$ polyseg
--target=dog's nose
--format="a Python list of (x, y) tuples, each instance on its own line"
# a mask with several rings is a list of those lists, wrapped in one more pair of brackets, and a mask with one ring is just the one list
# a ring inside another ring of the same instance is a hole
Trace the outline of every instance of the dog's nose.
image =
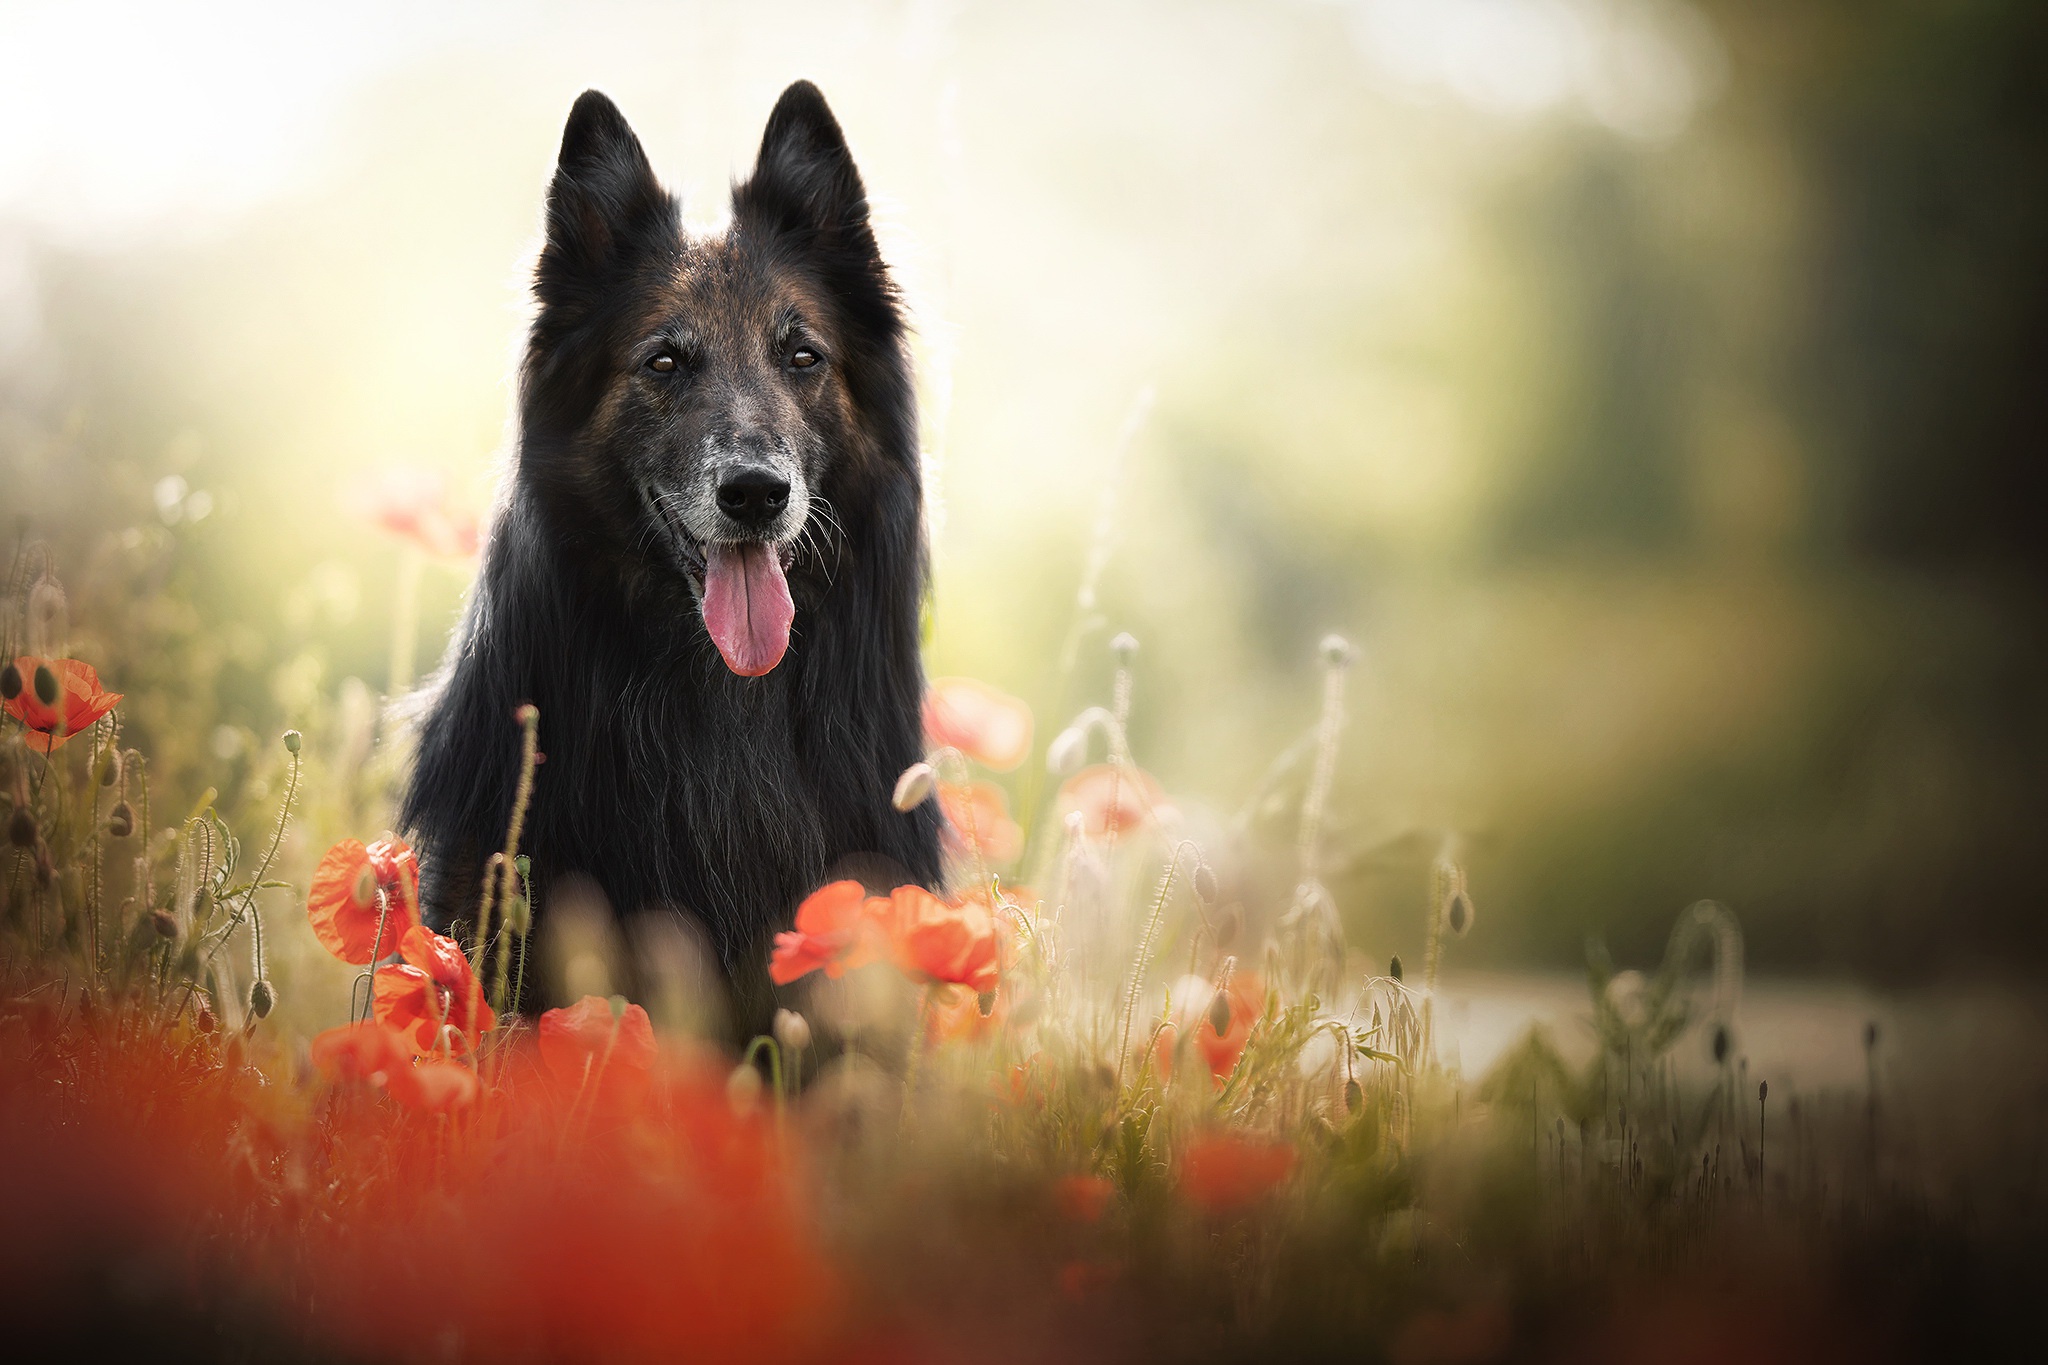
[(788, 480), (772, 469), (761, 466), (746, 466), (727, 473), (719, 485), (716, 496), (720, 509), (729, 517), (745, 526), (759, 527), (779, 516), (787, 504), (790, 488)]

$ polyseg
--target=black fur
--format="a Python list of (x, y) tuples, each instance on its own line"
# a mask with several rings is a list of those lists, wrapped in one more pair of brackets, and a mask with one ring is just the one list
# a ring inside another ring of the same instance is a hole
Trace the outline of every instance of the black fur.
[[(919, 625), (925, 562), (913, 393), (899, 305), (869, 229), (864, 189), (837, 125), (815, 86), (797, 83), (776, 104), (751, 178), (733, 188), (734, 225), (721, 239), (691, 241), (618, 108), (594, 90), (579, 98), (565, 128), (535, 287), (539, 307), (522, 368), (520, 445), (466, 614), (427, 699), (402, 823), (422, 848), (431, 918), (440, 926), (473, 917), (480, 867), (504, 839), (517, 770), (517, 704), (537, 704), (543, 753), (526, 834), (544, 920), (551, 885), (570, 872), (592, 876), (621, 915), (685, 911), (703, 926), (732, 987), (738, 1024), (757, 1028), (772, 998), (764, 972), (772, 934), (841, 859), (878, 853), (929, 886), (939, 880), (939, 815), (932, 801), (905, 815), (890, 805), (894, 779), (921, 755)], [(635, 480), (687, 481), (700, 441), (775, 442), (803, 454), (816, 498), (788, 579), (797, 610), (787, 656), (765, 677), (737, 677), (711, 642), (673, 538), (650, 513)], [(822, 380), (780, 369), (767, 356), (797, 315), (831, 367)], [(648, 336), (677, 337), (689, 377), (667, 386), (640, 372)]]

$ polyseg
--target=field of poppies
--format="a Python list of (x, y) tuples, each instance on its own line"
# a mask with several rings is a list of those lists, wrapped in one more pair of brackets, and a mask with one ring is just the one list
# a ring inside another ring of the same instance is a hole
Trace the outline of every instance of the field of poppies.
[[(319, 801), (306, 769), (325, 737), (285, 733), (264, 823), (234, 831), (206, 795), (151, 796), (148, 755), (124, 743), (123, 696), (62, 640), (63, 599), (46, 551), (17, 552), (7, 605), (0, 778), (9, 837), (0, 969), (0, 1302), (18, 1358), (556, 1360), (1880, 1359), (1990, 1350), (2020, 1317), (2035, 1223), (2025, 1209), (1975, 1209), (1877, 1095), (1787, 1097), (1747, 1083), (1733, 1034), (1743, 951), (1734, 916), (1706, 901), (1679, 916), (1664, 964), (1645, 976), (1591, 957), (1587, 1008), (1598, 1046), (1578, 1060), (1534, 1030), (1484, 1077), (1440, 1062), (1432, 1012), (1443, 960), (1479, 925), (1455, 838), (1434, 859), (1424, 961), (1378, 960), (1350, 942), (1319, 872), (1351, 647), (1325, 639), (1321, 717), (1226, 829), (1197, 830), (1135, 759), (1126, 736), (1136, 642), (1116, 639), (1113, 693), (1039, 744), (1024, 705), (966, 678), (935, 681), (927, 705), (930, 757), (897, 778), (898, 806), (938, 799), (950, 820), (951, 894), (834, 881), (804, 901), (768, 964), (790, 999), (768, 1036), (725, 1041), (676, 1026), (654, 977), (629, 1001), (604, 947), (553, 947), (531, 904), (515, 809), (474, 919), (447, 938), (420, 923), (414, 852), (374, 823), (305, 835), (382, 800)], [(548, 722), (528, 706), (504, 730), (532, 774)], [(532, 972), (578, 1003), (525, 1019), (513, 1008)]]

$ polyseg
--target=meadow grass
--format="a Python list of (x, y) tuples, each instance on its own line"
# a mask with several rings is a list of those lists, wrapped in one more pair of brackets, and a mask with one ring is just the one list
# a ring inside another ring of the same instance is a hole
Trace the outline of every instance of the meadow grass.
[[(376, 809), (389, 768), (355, 768), (369, 792), (318, 793), (336, 737), (292, 731), (276, 744), (272, 808), (238, 834), (213, 801), (152, 798), (147, 756), (124, 745), (118, 705), (72, 729), (49, 616), (57, 586), (43, 552), (17, 553), (6, 612), (9, 708), (0, 782), (9, 833), (0, 942), (0, 1278), (16, 1345), (40, 1353), (130, 1349), (168, 1359), (1118, 1359), (1899, 1358), (1996, 1345), (2039, 1237), (2036, 1201), (1987, 1213), (1956, 1194), (1938, 1144), (1907, 1139), (1906, 1097), (1882, 1093), (1875, 1024), (1862, 1095), (1774, 1093), (1740, 1054), (1743, 939), (1732, 911), (1704, 900), (1678, 915), (1663, 962), (1646, 975), (1587, 954), (1591, 1059), (1577, 1061), (1534, 1030), (1480, 1078), (1440, 1061), (1434, 1019), (1439, 974), (1480, 922), (1454, 835), (1433, 860), (1421, 969), (1364, 958), (1321, 879), (1326, 809), (1342, 741), (1349, 644), (1324, 640), (1320, 718), (1246, 803), (1286, 818), (1239, 821), (1204, 841), (1130, 751), (1133, 640), (1116, 639), (1113, 693), (1027, 756), (1053, 789), (1017, 817), (981, 769), (1014, 762), (1015, 703), (971, 688), (934, 721), (930, 765), (899, 780), (898, 801), (943, 800), (954, 825), (952, 900), (926, 917), (985, 958), (885, 945), (871, 964), (801, 977), (771, 1036), (721, 1043), (688, 1032), (689, 955), (641, 964), (642, 1002), (610, 994), (616, 939), (556, 949), (557, 976), (590, 999), (535, 1021), (510, 1013), (557, 906), (534, 913), (515, 809), (453, 963), (404, 976), (385, 936), (409, 886), (376, 870), (370, 937), (385, 950), (351, 974), (306, 948), (311, 863), (330, 838), (373, 838), (370, 827), (294, 837), (294, 821)], [(418, 1048), (389, 1053), (380, 983), (418, 980), (431, 1016)], [(527, 707), (505, 727), (530, 776), (547, 720)], [(1285, 866), (1278, 894), (1245, 867)], [(885, 926), (888, 901), (846, 902)], [(279, 970), (280, 941), (315, 959)]]

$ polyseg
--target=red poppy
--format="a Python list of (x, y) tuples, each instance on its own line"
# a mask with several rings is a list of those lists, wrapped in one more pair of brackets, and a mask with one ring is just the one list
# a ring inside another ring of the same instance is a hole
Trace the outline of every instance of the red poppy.
[[(309, 920), (322, 945), (344, 962), (363, 966), (395, 953), (403, 932), (419, 923), (417, 859), (409, 846), (393, 835), (366, 846), (353, 838), (336, 844), (323, 857), (314, 874), (306, 903)], [(385, 904), (380, 907), (378, 892), (383, 891)]]
[(538, 1043), (542, 1061), (559, 1082), (580, 1088), (589, 1076), (646, 1078), (655, 1064), (657, 1050), (649, 1016), (642, 1006), (630, 1003), (616, 1016), (609, 1000), (588, 994), (571, 1007), (546, 1010), (538, 1024)]
[(1192, 1138), (1183, 1154), (1180, 1185), (1190, 1202), (1209, 1212), (1224, 1212), (1250, 1206), (1287, 1179), (1294, 1167), (1297, 1155), (1291, 1144), (1228, 1133), (1209, 1133)]
[(948, 746), (998, 772), (1016, 768), (1030, 753), (1033, 715), (1025, 703), (975, 679), (952, 677), (933, 680), (925, 697), (923, 712), (925, 732), (934, 746)]
[(1006, 792), (993, 782), (979, 781), (968, 784), (946, 783), (939, 787), (940, 804), (946, 820), (945, 834), (947, 844), (962, 857), (970, 857), (977, 846), (983, 860), (991, 864), (1008, 864), (1022, 852), (1023, 835), (1020, 826), (1010, 817)]
[[(94, 668), (76, 659), (47, 660), (33, 656), (21, 656), (14, 661), (23, 683), (20, 693), (5, 702), (5, 710), (29, 730), (24, 740), (30, 748), (48, 755), (71, 737), (87, 729), (114, 708), (124, 694), (104, 692)], [(58, 694), (54, 703), (45, 703), (37, 694), (35, 678), (40, 669), (48, 669), (57, 682)]]
[(398, 945), (403, 964), (379, 968), (374, 980), (374, 1012), (377, 1020), (399, 1031), (418, 1056), (430, 1056), (443, 1050), (444, 1036), (449, 1051), (473, 1049), (482, 1034), (496, 1027), (496, 1019), (459, 944), (420, 925), (407, 929)]
[(860, 881), (846, 880), (828, 884), (805, 899), (797, 910), (793, 931), (777, 933), (770, 966), (771, 980), (784, 985), (821, 968), (834, 979), (877, 958), (879, 951), (878, 916), (888, 903), (882, 899), (868, 897)]
[(994, 918), (984, 904), (971, 900), (951, 905), (920, 886), (898, 886), (889, 899), (889, 931), (894, 960), (905, 973), (926, 983), (963, 985), (978, 994), (994, 990), (1001, 975), (1001, 945)]
[(1105, 1177), (1093, 1175), (1069, 1175), (1060, 1178), (1054, 1185), (1055, 1202), (1063, 1216), (1073, 1222), (1098, 1223), (1115, 1195), (1114, 1183)]
[(436, 473), (414, 469), (387, 470), (356, 495), (359, 511), (381, 529), (410, 542), (433, 556), (465, 560), (475, 555), (479, 541), (479, 522), (474, 513), (456, 507), (448, 495), (444, 480)]
[(368, 1021), (326, 1030), (314, 1039), (309, 1050), (314, 1067), (333, 1080), (366, 1082), (408, 1107), (436, 1114), (469, 1105), (481, 1090), (476, 1075), (462, 1064), (427, 1059), (415, 1064), (407, 1037), (386, 1024)]
[(1084, 817), (1083, 833), (1091, 837), (1128, 834), (1157, 819), (1166, 819), (1178, 813), (1167, 802), (1162, 788), (1150, 775), (1135, 767), (1110, 764), (1088, 766), (1061, 785), (1056, 804), (1063, 819), (1076, 811)]

